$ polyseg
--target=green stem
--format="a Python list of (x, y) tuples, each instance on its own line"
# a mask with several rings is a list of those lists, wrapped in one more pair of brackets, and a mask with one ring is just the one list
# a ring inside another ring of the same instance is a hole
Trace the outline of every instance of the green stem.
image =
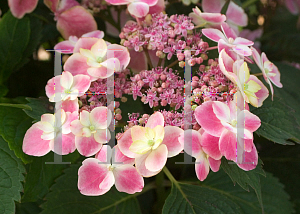
[(158, 67), (161, 66), (162, 62), (164, 58), (159, 58), (158, 65)]
[(162, 210), (164, 203), (164, 202), (166, 198), (166, 192), (164, 186), (164, 174), (165, 173), (161, 172), (155, 176), (156, 189), (157, 201), (157, 210)]
[(35, 17), (43, 21), (48, 24), (50, 23), (49, 20), (48, 20), (44, 17), (35, 13), (30, 13), (30, 15)]
[(178, 64), (179, 61), (177, 60), (173, 62), (169, 65), (166, 67), (170, 68), (177, 64)]
[(252, 75), (256, 76), (262, 76), (264, 74), (262, 73), (259, 73), (255, 74)]
[(150, 71), (153, 67), (153, 63), (152, 65), (151, 59), (149, 54), (148, 49), (145, 48), (144, 50), (148, 63), (150, 67)]

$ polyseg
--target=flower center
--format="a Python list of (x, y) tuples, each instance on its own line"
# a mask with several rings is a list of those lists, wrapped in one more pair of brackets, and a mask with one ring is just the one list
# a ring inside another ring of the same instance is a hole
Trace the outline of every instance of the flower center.
[(108, 165), (108, 170), (111, 171), (113, 171), (115, 167), (114, 168), (111, 164), (109, 167)]
[(65, 89), (64, 93), (65, 91), (65, 94), (70, 94), (71, 93), (69, 89)]
[(231, 122), (231, 125), (235, 127), (237, 124), (237, 120), (233, 119)]
[(153, 146), (155, 142), (154, 140), (148, 140), (148, 144), (149, 146)]
[(98, 57), (96, 60), (97, 63), (100, 63), (104, 60), (100, 57)]
[(91, 133), (95, 133), (96, 131), (94, 126), (92, 124), (89, 128), (91, 131)]
[(228, 41), (231, 45), (234, 41), (234, 39), (230, 37), (228, 40)]

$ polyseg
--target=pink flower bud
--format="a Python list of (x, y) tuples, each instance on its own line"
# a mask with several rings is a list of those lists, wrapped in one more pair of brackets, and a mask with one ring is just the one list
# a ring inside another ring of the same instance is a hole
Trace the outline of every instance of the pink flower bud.
[(197, 76), (193, 76), (192, 79), (192, 81), (199, 81), (199, 78)]
[(196, 88), (198, 86), (198, 82), (196, 81), (192, 81), (192, 84), (191, 84), (193, 88)]
[(179, 61), (183, 61), (185, 57), (183, 53), (177, 53), (178, 62)]
[(144, 83), (144, 81), (140, 80), (139, 80), (137, 84), (139, 85), (137, 86), (143, 87)]
[(121, 114), (116, 114), (115, 117), (116, 120), (121, 120), (122, 118)]
[(160, 78), (162, 81), (166, 80), (166, 75), (165, 74), (161, 74), (160, 77)]
[(162, 100), (161, 101), (161, 106), (166, 106), (167, 105), (167, 101), (164, 99)]
[(162, 87), (159, 87), (157, 90), (158, 93), (162, 93), (163, 91)]

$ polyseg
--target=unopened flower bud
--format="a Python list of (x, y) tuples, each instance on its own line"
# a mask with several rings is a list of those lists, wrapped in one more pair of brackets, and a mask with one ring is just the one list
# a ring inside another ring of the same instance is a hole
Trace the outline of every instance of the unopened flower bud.
[(207, 54), (203, 53), (199, 56), (204, 60), (207, 60), (208, 58)]
[(121, 120), (122, 118), (121, 114), (116, 114), (115, 117), (116, 120)]
[(127, 102), (127, 98), (125, 97), (121, 97), (121, 102)]
[(185, 62), (184, 61), (180, 61), (179, 63), (179, 67), (183, 68), (185, 66)]

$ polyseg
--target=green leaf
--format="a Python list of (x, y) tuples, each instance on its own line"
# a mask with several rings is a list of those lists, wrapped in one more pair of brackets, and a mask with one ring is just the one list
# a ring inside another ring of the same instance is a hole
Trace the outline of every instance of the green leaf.
[(230, 1), (232, 0), (226, 0), (226, 2), (222, 8), (221, 10), (221, 14), (227, 15), (226, 14)]
[(15, 205), (14, 201), (20, 201), (21, 198), (20, 193), (23, 188), (21, 183), (24, 179), (23, 173), (25, 173), (25, 169), (22, 163), (22, 161), (15, 156), (14, 152), (10, 150), (6, 142), (0, 137), (0, 194), (0, 213), (7, 214), (11, 214), (15, 213)]
[(39, 207), (38, 203), (34, 203), (32, 202), (30, 203), (16, 203), (16, 214), (39, 214), (41, 212), (41, 208)]
[(57, 179), (57, 182), (51, 188), (51, 192), (46, 195), (46, 202), (42, 206), (43, 210), (42, 214), (75, 214), (92, 214), (90, 213), (105, 214), (103, 213), (111, 214), (115, 213), (120, 214), (137, 214), (141, 213), (139, 205), (135, 195), (132, 195), (118, 192), (114, 187), (107, 193), (101, 196), (95, 197), (90, 197), (82, 195), (79, 191), (77, 187), (78, 174), (78, 165), (72, 165), (69, 169), (65, 170), (65, 174)]
[[(211, 172), (204, 182), (196, 182), (200, 185), (194, 185), (178, 182), (176, 181), (172, 183), (172, 190), (163, 207), (163, 214), (170, 214), (183, 213), (187, 214), (191, 213), (195, 214), (202, 213), (223, 213), (225, 214), (230, 213), (245, 214), (262, 213), (261, 208), (254, 191), (247, 192), (239, 186), (233, 186), (232, 182), (226, 174), (221, 170), (216, 173)], [(266, 178), (261, 176), (262, 190), (262, 199), (264, 203), (264, 209), (266, 214), (279, 214), (286, 213), (284, 214), (292, 213), (292, 206), (289, 200), (289, 196), (283, 191), (283, 185), (279, 183), (277, 178), (268, 173)]]
[[(42, 157), (34, 157), (33, 161), (30, 165), (25, 179), (24, 191), (24, 195), (22, 197), (22, 202), (31, 202), (36, 201), (39, 199), (43, 199), (45, 195), (49, 192), (51, 185), (53, 185), (55, 179), (56, 179), (61, 175), (63, 171), (69, 164), (45, 164), (54, 161), (54, 153), (52, 152)], [(75, 152), (65, 156), (62, 156), (62, 162), (69, 162), (73, 163), (79, 158), (79, 154), (76, 150)]]
[(48, 99), (45, 97), (42, 97), (38, 98), (26, 98), (26, 99), (29, 103), (26, 104), (33, 110), (30, 110), (24, 109), (25, 113), (30, 117), (34, 119), (34, 122), (40, 121), (41, 119), (41, 115), (45, 114), (46, 113), (53, 113), (53, 108), (52, 104), (50, 104)]
[(261, 126), (256, 132), (257, 134), (262, 136), (274, 142), (281, 144), (294, 144), (290, 142), (292, 141), (300, 144), (300, 113), (299, 109), (300, 103), (300, 86), (298, 82), (300, 78), (300, 74), (299, 70), (289, 65), (282, 63), (275, 63), (278, 67), (281, 73), (281, 81), (283, 85), (283, 88), (278, 88), (274, 85), (274, 100), (272, 101), (270, 96), (263, 104), (262, 107), (251, 110), (251, 111), (261, 119)]
[(230, 162), (230, 164), (223, 156), (221, 164), (221, 168), (227, 173), (235, 185), (237, 182), (244, 190), (249, 191), (249, 189), (248, 185), (250, 185), (254, 190), (257, 196), (259, 203), (263, 209), (263, 205), (261, 191), (260, 175), (266, 176), (265, 175), (265, 173), (262, 168), (262, 160), (261, 162), (260, 158), (257, 166), (254, 170), (246, 171), (243, 170), (238, 167), (234, 162)]
[(29, 110), (33, 111), (31, 110), (33, 109), (29, 106), (25, 104), (18, 104), (4, 103), (0, 103), (0, 106), (4, 106), (8, 107), (19, 108)]
[(21, 19), (18, 19), (13, 16), (9, 10), (3, 17), (0, 21), (0, 45), (1, 43), (0, 50), (0, 84), (7, 80), (10, 75), (14, 70), (18, 64), (22, 61), (23, 57), (23, 53), (24, 53), (29, 42), (30, 36), (30, 22), (29, 18), (25, 17)]
[(0, 134), (3, 138), (4, 140), (8, 142), (9, 146), (10, 149), (14, 151), (16, 156), (20, 158), (21, 158), (24, 163), (28, 163), (32, 161), (32, 157), (25, 154), (22, 150), (23, 139), (26, 132), (30, 127), (32, 125), (32, 121), (21, 109), (8, 107), (0, 106)]

